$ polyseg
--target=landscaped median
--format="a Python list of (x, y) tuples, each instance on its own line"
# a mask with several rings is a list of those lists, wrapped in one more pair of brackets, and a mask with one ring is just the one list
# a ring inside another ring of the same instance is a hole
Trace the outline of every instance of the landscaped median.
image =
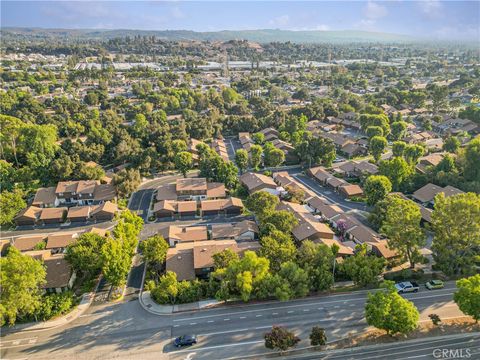
[(31, 331), (46, 330), (54, 328), (65, 325), (71, 322), (76, 319), (86, 311), (92, 303), (95, 296), (95, 291), (88, 293), (84, 294), (78, 306), (68, 313), (60, 317), (45, 321), (39, 322), (34, 322), (19, 324), (10, 327), (6, 326), (2, 327), (2, 333), (11, 333), (23, 331)]
[(154, 314), (159, 315), (166, 315), (178, 312), (187, 311), (198, 310), (211, 307), (223, 303), (213, 299), (209, 300), (205, 300), (189, 303), (183, 304), (167, 305), (163, 305), (159, 304), (153, 300), (150, 294), (150, 291), (145, 291), (140, 294), (139, 300), (142, 307), (147, 311)]

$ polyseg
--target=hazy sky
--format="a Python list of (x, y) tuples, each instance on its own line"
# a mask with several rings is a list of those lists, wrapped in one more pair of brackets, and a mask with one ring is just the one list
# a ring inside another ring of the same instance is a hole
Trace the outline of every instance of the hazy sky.
[(457, 39), (480, 40), (479, 24), (480, 10), (479, 1), (449, 1), (429, 0), (415, 1), (403, 0), (381, 1), (206, 1), (20, 1), (5, 1), (1, 0), (1, 24), (6, 27), (81, 28), (161, 30), (171, 29), (175, 30), (180, 29), (202, 31), (254, 29), (324, 30), (362, 30), (395, 33), (442, 39)]

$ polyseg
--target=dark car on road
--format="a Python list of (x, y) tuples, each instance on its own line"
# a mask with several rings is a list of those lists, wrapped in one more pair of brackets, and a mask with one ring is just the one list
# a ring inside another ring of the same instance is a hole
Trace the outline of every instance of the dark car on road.
[(184, 335), (179, 337), (178, 337), (175, 339), (173, 344), (177, 347), (190, 346), (197, 343), (197, 337), (194, 335)]

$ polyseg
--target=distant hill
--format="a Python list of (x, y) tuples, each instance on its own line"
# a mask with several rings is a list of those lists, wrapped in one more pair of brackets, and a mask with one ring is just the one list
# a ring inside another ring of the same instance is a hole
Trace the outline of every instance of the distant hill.
[(247, 40), (261, 43), (276, 42), (315, 43), (337, 43), (360, 42), (410, 42), (415, 41), (415, 38), (405, 35), (360, 31), (298, 31), (267, 29), (263, 30), (220, 31), (214, 32), (199, 32), (183, 30), (164, 30), (160, 31), (148, 30), (126, 30), (122, 29), (116, 30), (76, 29), (52, 29), (30, 28), (3, 28), (1, 32), (3, 36), (9, 37), (13, 36), (18, 37), (37, 39), (48, 38), (67, 39), (72, 40), (76, 39), (80, 40), (93, 39), (102, 40), (128, 36), (155, 36), (167, 40), (225, 41), (232, 40)]

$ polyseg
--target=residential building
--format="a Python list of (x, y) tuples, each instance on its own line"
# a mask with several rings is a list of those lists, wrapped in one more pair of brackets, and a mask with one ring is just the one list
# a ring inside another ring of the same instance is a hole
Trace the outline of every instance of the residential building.
[(247, 172), (240, 176), (240, 181), (247, 189), (250, 194), (254, 193), (261, 190), (277, 195), (278, 193), (276, 184), (272, 178), (262, 174), (253, 173), (251, 172)]

